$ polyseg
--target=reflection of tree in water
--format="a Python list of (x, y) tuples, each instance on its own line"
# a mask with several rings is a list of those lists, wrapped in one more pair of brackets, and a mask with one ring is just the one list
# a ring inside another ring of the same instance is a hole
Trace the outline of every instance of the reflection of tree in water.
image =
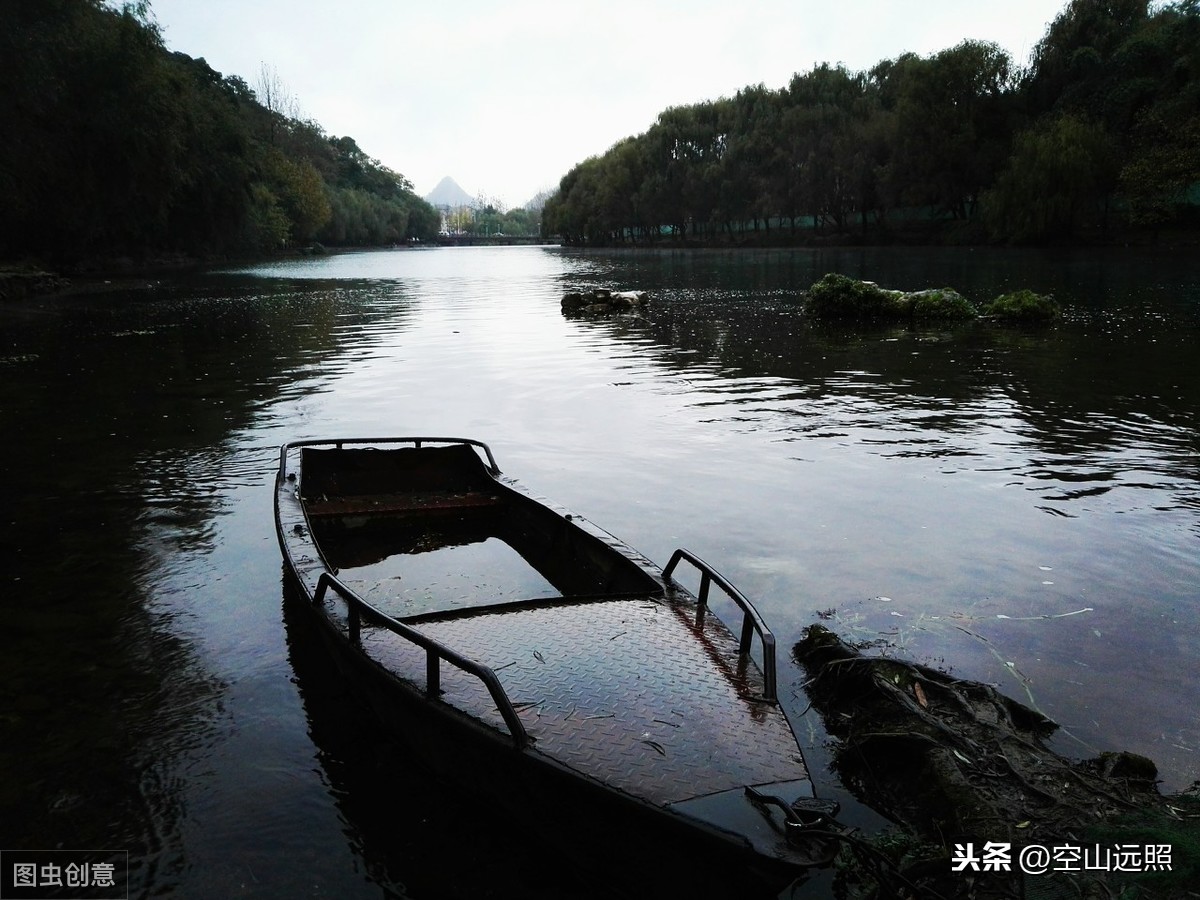
[(757, 418), (765, 429), (811, 436), (856, 429), (871, 429), (883, 455), (985, 456), (997, 449), (1020, 455), (1031, 479), (1061, 478), (1070, 496), (1075, 482), (1098, 481), (1097, 490), (1129, 469), (1150, 469), (1153, 483), (1183, 491), (1182, 503), (1196, 506), (1195, 422), (1200, 421), (1200, 372), (1193, 363), (1196, 322), (1184, 311), (1163, 308), (1148, 316), (1143, 308), (1078, 309), (1056, 326), (1025, 329), (980, 322), (952, 326), (886, 327), (814, 323), (806, 319), (794, 294), (692, 288), (660, 292), (644, 313), (587, 318), (578, 325), (634, 348), (642, 364), (690, 385), (700, 403), (739, 419)]
[[(1067, 309), (1061, 322), (1029, 330), (982, 322), (953, 327), (865, 328), (809, 323), (793, 292), (694, 288), (657, 290), (644, 323), (596, 322), (586, 326), (629, 346), (630, 366), (651, 377), (629, 377), (636, 389), (662, 392), (714, 430), (749, 433), (747, 467), (759, 464), (792, 492), (779, 520), (796, 522), (796, 536), (826, 554), (805, 559), (804, 586), (846, 617), (860, 609), (864, 630), (877, 637), (903, 629), (919, 659), (924, 653), (1023, 695), (1027, 672), (1037, 699), (1094, 746), (1108, 746), (1114, 733), (1130, 748), (1155, 758), (1171, 785), (1194, 776), (1195, 718), (1174, 685), (1195, 657), (1195, 553), (1189, 552), (1200, 527), (1200, 370), (1193, 363), (1200, 318), (1195, 275), (1175, 261), (1153, 258), (1153, 266), (1103, 262), (1094, 253), (988, 275), (997, 284), (1017, 281), (1056, 293)], [(809, 531), (815, 517), (861, 523), (864, 534), (834, 576), (840, 546)], [(902, 281), (874, 275), (884, 286), (962, 285), (967, 296), (987, 295), (965, 282), (933, 276)], [(907, 599), (904, 605), (846, 597), (845, 585), (862, 577), (869, 589)], [(1018, 618), (1085, 609), (1089, 613), (1043, 626), (1017, 622)], [(789, 537), (781, 538), (771, 563), (784, 569), (794, 556)], [(772, 457), (781, 452), (820, 466), (793, 470)], [(1150, 727), (1143, 704), (1155, 706)]]
[(0, 521), (0, 544), (12, 549), (4, 644), (0, 659), (0, 804), (0, 846), (15, 849), (86, 848), (128, 850), (133, 868), (131, 895), (172, 884), (185, 868), (179, 831), (185, 816), (179, 774), (192, 750), (211, 740), (225, 691), (174, 618), (190, 600), (170, 583), (170, 572), (213, 550), (214, 520), (235, 485), (261, 482), (270, 468), (270, 453), (243, 472), (227, 447), (232, 434), (249, 427), (282, 392), (302, 390), (296, 379), (319, 378), (353, 339), (356, 353), (371, 352), (361, 328), (379, 320), (393, 321), (408, 311), (389, 286), (355, 292), (342, 284), (211, 280), (179, 302), (168, 292), (74, 297), (38, 314), (8, 320), (13, 339), (25, 350), (0, 383), (0, 424), (18, 439), (5, 443), (6, 513)]
[(151, 878), (150, 869), (178, 866), (171, 840), (185, 814), (174, 786), (167, 782), (173, 762), (201, 741), (216, 716), (223, 687), (205, 670), (189, 643), (172, 633), (170, 622), (151, 610), (150, 597), (127, 576), (138, 567), (136, 550), (128, 544), (132, 523), (117, 523), (112, 515), (84, 551), (74, 552), (20, 581), (36, 587), (35, 602), (14, 604), (7, 612), (5, 652), (0, 657), (0, 682), (3, 686), (0, 755), (4, 847), (31, 849), (76, 848), (128, 850), (134, 866), (132, 887)]

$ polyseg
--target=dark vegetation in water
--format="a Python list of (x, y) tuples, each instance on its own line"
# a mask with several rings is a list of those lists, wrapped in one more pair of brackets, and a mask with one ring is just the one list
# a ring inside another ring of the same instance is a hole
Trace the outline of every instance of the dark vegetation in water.
[(0, 267), (0, 301), (22, 299), (26, 297), (62, 291), (68, 286), (68, 282), (60, 276), (34, 267)]
[(819, 319), (873, 321), (893, 321), (970, 320), (982, 315), (1006, 321), (1025, 322), (1045, 322), (1057, 317), (1061, 311), (1052, 297), (1025, 290), (1008, 293), (978, 306), (951, 288), (930, 289), (911, 292), (885, 289), (872, 282), (867, 282), (831, 272), (812, 285), (808, 292), (805, 308), (809, 315)]
[[(864, 802), (896, 822), (896, 829), (872, 838), (870, 855), (845, 853), (839, 878), (846, 898), (884, 898), (877, 871), (883, 858), (888, 891), (900, 883), (914, 897), (943, 898), (1090, 897), (1094, 898), (1188, 898), (1200, 880), (1200, 782), (1182, 795), (1164, 796), (1157, 791), (1155, 763), (1129, 752), (1105, 753), (1094, 759), (1070, 760), (1049, 749), (1044, 740), (1058, 728), (1055, 723), (984, 684), (957, 679), (934, 669), (890, 658), (865, 656), (820, 625), (813, 625), (793, 652), (809, 676), (808, 691), (830, 734), (838, 740), (834, 763), (843, 782)], [(1022, 876), (1016, 861), (1017, 849), (1032, 845), (1063, 846), (1171, 845), (1170, 869), (1136, 872), (1079, 871)], [(971, 843), (980, 850), (988, 842), (1007, 842), (1012, 848), (1014, 872), (951, 871), (955, 845)]]
[(373, 245), (436, 237), (438, 212), (414, 194), (410, 182), (361, 150), (352, 138), (327, 135), (319, 124), (303, 117), (294, 98), (266, 66), (255, 89), (237, 76), (217, 73), (202, 59), (168, 51), (144, 1), (115, 7), (96, 0), (43, 0), (5, 5), (0, 50), (0, 259), (35, 259), (83, 271), (175, 268), (197, 258), (260, 254), (310, 246), (314, 240), (330, 246)]
[(1001, 319), (1023, 321), (1046, 321), (1057, 317), (1061, 313), (1057, 303), (1050, 297), (1036, 293), (1027, 289), (1023, 289), (998, 296), (983, 307), (984, 313)]
[(681, 243), (770, 245), (903, 241), (963, 244), (983, 241), (1038, 244), (1159, 238), (1160, 229), (1171, 229), (1175, 239), (1194, 242), (1200, 222), (1200, 5), (1194, 0), (1070, 0), (1049, 26), (1025, 67), (992, 42), (970, 40), (924, 58), (910, 52), (860, 73), (822, 63), (778, 90), (749, 85), (730, 97), (664, 110), (646, 132), (626, 139), (569, 170), (543, 212), (543, 233), (574, 245)]

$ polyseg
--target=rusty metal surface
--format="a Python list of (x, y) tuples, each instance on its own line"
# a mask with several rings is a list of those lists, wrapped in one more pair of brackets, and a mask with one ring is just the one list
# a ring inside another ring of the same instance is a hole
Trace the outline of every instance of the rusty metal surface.
[(304, 500), (310, 517), (323, 517), (368, 514), (408, 514), (416, 516), (440, 512), (453, 512), (501, 506), (504, 501), (495, 494), (480, 492), (415, 492), (401, 494), (357, 495), (328, 499), (322, 498)]
[[(496, 671), (534, 741), (534, 749), (603, 784), (660, 804), (747, 785), (807, 778), (807, 773), (791, 729), (778, 705), (754, 699), (762, 691), (762, 676), (755, 665), (739, 672), (737, 641), (711, 616), (701, 636), (693, 627), (693, 604), (649, 597), (581, 603), (564, 603), (466, 616), (454, 620), (420, 624), (420, 630), (448, 646), (460, 648)], [(364, 629), (363, 649), (390, 669), (423, 688), (425, 655), (384, 629)], [(443, 701), (501, 729), (500, 717), (479, 682), (446, 667), (442, 674)]]

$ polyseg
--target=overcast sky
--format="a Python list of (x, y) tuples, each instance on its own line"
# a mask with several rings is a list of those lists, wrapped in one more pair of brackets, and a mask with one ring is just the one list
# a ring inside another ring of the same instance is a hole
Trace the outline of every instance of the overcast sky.
[(276, 72), (303, 110), (333, 136), (352, 136), (364, 151), (409, 178), (422, 196), (447, 174), (473, 195), (484, 194), (519, 207), (588, 156), (600, 154), (624, 137), (645, 132), (664, 108), (732, 95), (751, 83), (777, 88), (821, 62), (842, 63), (856, 72), (909, 51), (925, 56), (969, 39), (994, 40), (1021, 66), (1067, 0), (723, 0), (601, 0), (597, 4), (525, 0), (151, 0), (168, 48), (202, 58), (223, 75), (237, 74), (256, 88), (264, 62)]

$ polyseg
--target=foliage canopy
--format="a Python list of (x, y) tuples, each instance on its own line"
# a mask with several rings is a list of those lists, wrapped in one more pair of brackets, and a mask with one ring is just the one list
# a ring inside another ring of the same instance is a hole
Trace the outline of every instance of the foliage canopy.
[(113, 7), (99, 0), (43, 0), (5, 5), (6, 26), (0, 30), (0, 176), (0, 257), (49, 256), (65, 259), (165, 254), (218, 255), (276, 250), (317, 240), (329, 244), (380, 244), (435, 237), (439, 215), (412, 192), (411, 183), (362, 151), (352, 138), (327, 136), (318, 124), (301, 118), (296, 103), (283, 103), (279, 80), (266, 78), (258, 96), (241, 78), (218, 74), (203, 60), (167, 51), (145, 1)]
[(1200, 181), (1200, 4), (1193, 0), (1162, 4), (1143, 0), (1068, 0), (1022, 70), (994, 43), (970, 40), (927, 57), (906, 54), (859, 73), (825, 63), (795, 77), (781, 90), (752, 85), (721, 99), (664, 110), (646, 132), (629, 138), (571, 168), (544, 209), (543, 233), (574, 244), (612, 244), (685, 240), (764, 243), (809, 239), (885, 238), (901, 230), (934, 228), (970, 241), (985, 237), (1004, 242), (1054, 242), (1125, 225), (1194, 224), (1198, 216), (1187, 195)]

